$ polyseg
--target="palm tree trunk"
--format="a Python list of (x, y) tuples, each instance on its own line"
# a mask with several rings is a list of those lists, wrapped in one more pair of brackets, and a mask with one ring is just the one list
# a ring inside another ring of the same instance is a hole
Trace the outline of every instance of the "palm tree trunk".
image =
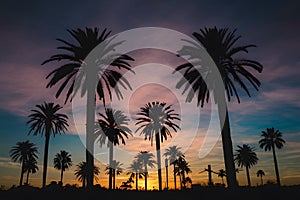
[(63, 186), (63, 167), (61, 170), (61, 177), (60, 178), (61, 186)]
[(249, 171), (249, 167), (246, 166), (246, 172), (247, 178), (248, 186), (251, 187), (251, 184)]
[(46, 137), (45, 141), (44, 154), (43, 172), (42, 187), (44, 188), (46, 185), (47, 170), (48, 156), (49, 145), (50, 137), (50, 129), (47, 125), (46, 127), (46, 132), (45, 137)]
[(29, 181), (29, 177), (30, 171), (28, 169), (26, 179), (26, 185), (28, 185)]
[(165, 161), (166, 175), (166, 188), (168, 191), (168, 160), (166, 157)]
[(82, 187), (85, 188), (86, 188), (86, 179), (84, 177)]
[(185, 173), (182, 169), (182, 178), (184, 186), (184, 188), (186, 188), (185, 175)]
[(174, 177), (174, 190), (176, 190), (176, 169), (175, 171), (176, 167), (175, 160), (173, 164), (173, 168), (174, 174), (173, 173)]
[(145, 191), (147, 191), (147, 181), (148, 173), (147, 168), (147, 164), (145, 164)]
[(113, 182), (113, 189), (116, 189), (116, 169), (112, 169), (113, 174), (112, 172)]
[(112, 166), (113, 160), (113, 144), (110, 140), (108, 141), (109, 145), (109, 189), (112, 189), (113, 175), (113, 171), (112, 167), (114, 166)]
[(232, 189), (237, 187), (236, 175), (235, 170), (234, 160), (233, 153), (233, 149), (230, 130), (230, 126), (228, 113), (226, 101), (225, 99), (225, 95), (224, 91), (216, 91), (219, 92), (217, 102), (218, 100), (218, 111), (219, 115), (221, 132), (222, 138), (223, 153), (225, 165), (225, 169), (227, 174), (226, 178), (227, 180), (228, 187)]
[(263, 185), (263, 180), (262, 175), (260, 175), (261, 181), (261, 185)]
[(155, 135), (156, 141), (156, 148), (157, 158), (158, 174), (159, 192), (160, 191), (162, 190), (162, 182), (161, 167), (161, 160), (160, 145), (159, 133), (156, 133), (156, 137)]
[(23, 159), (21, 167), (21, 173), (20, 177), (19, 186), (22, 186), (23, 181), (23, 177), (24, 171), (25, 160)]
[(138, 172), (135, 173), (136, 177), (136, 190), (138, 190)]
[[(95, 110), (95, 85), (92, 85), (93, 81), (89, 81), (87, 93), (87, 97), (86, 124), (86, 159), (87, 171), (87, 175), (86, 179), (88, 188), (92, 188), (93, 187), (94, 175), (93, 171), (94, 169), (94, 155), (93, 157), (94, 151), (94, 142), (93, 138), (94, 130)], [(88, 73), (87, 75), (87, 80), (88, 78)]]
[(182, 190), (182, 178), (181, 173), (179, 173), (180, 183), (180, 190)]
[(274, 144), (273, 143), (272, 148), (273, 156), (275, 168), (276, 177), (278, 186), (280, 186), (281, 185), (280, 180), (279, 172), (277, 160), (275, 150)]

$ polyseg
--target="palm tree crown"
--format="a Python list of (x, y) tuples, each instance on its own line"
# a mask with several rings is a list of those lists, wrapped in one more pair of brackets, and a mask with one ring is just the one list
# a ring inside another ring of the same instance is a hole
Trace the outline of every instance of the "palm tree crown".
[[(62, 39), (56, 39), (65, 45), (57, 48), (66, 51), (66, 53), (57, 54), (52, 56), (41, 64), (43, 65), (53, 61), (66, 61), (61, 66), (51, 72), (46, 78), (52, 77), (47, 86), (51, 88), (59, 82), (63, 81), (60, 87), (56, 94), (57, 99), (68, 84), (69, 88), (66, 94), (66, 98), (65, 102), (67, 102), (70, 97), (72, 93), (76, 93), (75, 78), (84, 78), (88, 70), (97, 70), (91, 75), (97, 75), (99, 71), (102, 78), (98, 80), (97, 87), (96, 86), (99, 99), (105, 103), (105, 93), (104, 89), (106, 89), (111, 99), (111, 87), (114, 89), (118, 97), (122, 97), (121, 93), (117, 85), (118, 81), (126, 90), (127, 87), (131, 88), (128, 81), (118, 72), (113, 69), (109, 69), (105, 70), (99, 63), (96, 69), (92, 69), (93, 65), (89, 65), (87, 70), (84, 68), (86, 63), (84, 61), (94, 48), (101, 44), (103, 45), (103, 52), (99, 52), (99, 58), (97, 62), (101, 61), (100, 64), (105, 64), (122, 69), (132, 71), (128, 61), (134, 61), (134, 59), (126, 55), (114, 55), (116, 58), (106, 58), (107, 53), (113, 51), (115, 46), (120, 44), (109, 45), (110, 40), (107, 40), (111, 32), (105, 29), (99, 34), (99, 28), (87, 28), (86, 26), (85, 30), (80, 29), (72, 30), (67, 30), (76, 41), (78, 44), (74, 44)], [(81, 66), (83, 70), (80, 70)], [(85, 94), (85, 91), (81, 92)]]
[(180, 120), (179, 116), (176, 112), (175, 114), (173, 109), (171, 109), (171, 105), (166, 106), (166, 103), (154, 102), (150, 103), (150, 102), (145, 105), (145, 106), (140, 108), (140, 111), (137, 115), (141, 116), (137, 119), (136, 125), (139, 125), (139, 128), (135, 131), (137, 132), (141, 129), (142, 129), (140, 134), (144, 134), (145, 135), (145, 139), (147, 139), (151, 140), (151, 146), (153, 143), (153, 139), (156, 134), (159, 134), (161, 142), (163, 142), (164, 138), (166, 140), (168, 136), (172, 136), (170, 131), (169, 128), (176, 132), (180, 127), (172, 121), (175, 120)]

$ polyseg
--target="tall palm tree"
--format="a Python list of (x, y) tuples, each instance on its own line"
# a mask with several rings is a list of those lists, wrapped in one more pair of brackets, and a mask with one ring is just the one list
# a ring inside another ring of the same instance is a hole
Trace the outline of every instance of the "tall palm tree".
[(38, 150), (34, 143), (32, 143), (27, 140), (28, 141), (22, 142), (18, 142), (17, 141), (16, 146), (13, 146), (10, 151), (10, 156), (14, 162), (18, 162), (21, 163), (21, 173), (20, 177), (19, 186), (22, 186), (23, 182), (23, 177), (24, 173), (26, 170), (26, 163), (30, 161), (32, 159), (36, 159), (39, 157), (37, 156)]
[(153, 143), (153, 138), (155, 137), (156, 148), (157, 156), (158, 174), (159, 190), (162, 190), (161, 164), (160, 143), (161, 142), (163, 143), (164, 139), (167, 140), (167, 136), (172, 136), (169, 128), (176, 132), (180, 127), (174, 123), (174, 120), (180, 120), (179, 116), (171, 107), (171, 105), (166, 105), (166, 103), (154, 102), (150, 103), (149, 101), (145, 106), (140, 108), (140, 112), (136, 114), (140, 116), (137, 120), (136, 125), (139, 125), (139, 128), (135, 131), (137, 132), (142, 129), (140, 134), (145, 134), (145, 139), (149, 139), (151, 142), (151, 147)]
[(61, 170), (61, 174), (60, 179), (61, 185), (63, 185), (63, 172), (68, 169), (72, 166), (72, 163), (71, 154), (68, 154), (70, 153), (64, 150), (61, 150), (59, 154), (58, 152), (55, 156), (54, 160), (53, 161), (55, 170), (56, 169)]
[(38, 171), (38, 167), (36, 158), (32, 157), (30, 157), (28, 161), (26, 161), (24, 169), (25, 172), (27, 172), (26, 181), (26, 185), (30, 184), (29, 183), (29, 174), (31, 173), (33, 174), (37, 172)]
[(263, 178), (261, 177), (265, 176), (265, 172), (263, 170), (259, 169), (256, 174), (258, 178), (259, 176), (261, 180), (261, 185), (263, 185)]
[[(64, 62), (58, 68), (49, 73), (46, 79), (51, 78), (46, 88), (50, 88), (59, 83), (61, 84), (56, 94), (56, 99), (61, 95), (63, 90), (67, 88), (65, 103), (70, 99), (70, 102), (81, 86), (78, 83), (83, 85), (81, 92), (81, 96), (86, 95), (87, 99), (86, 122), (86, 161), (89, 168), (87, 183), (88, 187), (93, 187), (93, 172), (94, 158), (93, 156), (95, 139), (94, 136), (95, 105), (96, 93), (105, 106), (105, 98), (107, 93), (112, 101), (111, 87), (113, 88), (118, 98), (123, 98), (118, 85), (120, 84), (124, 89), (131, 88), (129, 83), (122, 75), (125, 69), (133, 72), (128, 61), (133, 61), (134, 59), (126, 55), (121, 55), (116, 53), (112, 54), (116, 46), (122, 43), (110, 44), (111, 40), (107, 40), (111, 32), (105, 29), (100, 33), (98, 28), (85, 28), (85, 29), (67, 30), (75, 40), (75, 44), (62, 39), (56, 39), (64, 45), (57, 48), (65, 51), (63, 52), (52, 56), (41, 64), (43, 65), (54, 61)], [(96, 47), (101, 44), (101, 52), (97, 52), (95, 60), (89, 61), (84, 61), (92, 51)], [(112, 67), (106, 68), (107, 64)]]
[[(88, 166), (87, 166), (86, 162), (82, 161), (84, 162), (80, 162), (77, 166), (76, 164), (77, 168), (75, 169), (75, 173), (74, 173), (77, 180), (83, 183), (82, 187), (85, 188), (86, 186), (86, 181), (89, 173), (88, 169), (89, 170)], [(93, 172), (93, 176), (96, 181), (98, 181), (98, 179), (97, 175), (101, 174), (100, 173), (100, 168), (96, 166), (94, 166)]]
[(251, 185), (250, 178), (249, 169), (257, 163), (258, 159), (257, 155), (254, 151), (255, 149), (247, 144), (243, 144), (243, 146), (241, 146), (237, 145), (238, 149), (236, 150), (235, 159), (234, 159), (237, 163), (239, 167), (241, 167), (245, 166), (246, 168), (246, 172), (248, 184), (249, 188)]
[[(250, 45), (238, 46), (237, 43), (241, 36), (236, 36), (236, 30), (230, 32), (228, 28), (208, 28), (200, 29), (200, 33), (194, 32), (193, 35), (201, 44), (199, 45), (192, 42), (188, 43), (192, 46), (184, 46), (178, 53), (182, 56), (189, 56), (189, 62), (181, 65), (176, 68), (174, 72), (182, 72), (183, 76), (176, 85), (177, 88), (184, 88), (183, 93), (185, 93), (189, 90), (186, 97), (186, 102), (191, 102), (193, 98), (197, 99), (198, 106), (203, 107), (205, 102), (208, 102), (212, 94), (218, 106), (224, 156), (225, 168), (227, 175), (226, 177), (229, 188), (233, 188), (237, 186), (233, 154), (233, 150), (230, 129), (230, 125), (225, 94), (230, 102), (232, 96), (236, 97), (238, 103), (241, 103), (237, 86), (238, 86), (247, 93), (250, 98), (250, 91), (247, 86), (248, 83), (257, 90), (261, 84), (259, 80), (252, 74), (252, 71), (262, 72), (263, 66), (258, 62), (253, 60), (236, 58), (240, 53), (244, 52), (248, 53), (248, 49), (251, 47), (255, 47), (255, 45)], [(204, 63), (201, 63), (203, 59), (199, 56), (203, 50), (202, 47), (203, 46), (210, 56), (217, 67), (218, 71)], [(220, 73), (225, 88), (217, 82), (217, 78)]]
[(180, 180), (180, 187), (182, 190), (182, 185), (183, 183), (183, 187), (186, 188), (186, 184), (185, 179), (186, 181), (185, 174), (188, 174), (192, 172), (190, 168), (190, 166), (188, 162), (186, 161), (184, 156), (180, 156), (175, 162), (176, 162), (176, 165), (175, 170), (177, 174), (178, 176), (179, 174)]
[(144, 168), (144, 172), (143, 173), (145, 177), (145, 191), (147, 191), (147, 186), (148, 170), (148, 166), (152, 168), (155, 167), (156, 162), (155, 161), (154, 159), (153, 161), (154, 156), (151, 152), (150, 154), (149, 151), (140, 151), (135, 157), (139, 163), (141, 163)]
[(59, 105), (60, 104), (48, 103), (44, 102), (44, 104), (36, 105), (36, 109), (30, 110), (33, 112), (29, 116), (30, 119), (26, 123), (31, 125), (30, 126), (29, 134), (33, 132), (34, 136), (40, 134), (45, 136), (44, 158), (43, 169), (43, 174), (42, 187), (45, 187), (46, 183), (47, 170), (48, 158), (48, 154), (50, 138), (50, 137), (52, 133), (54, 137), (57, 134), (65, 133), (67, 129), (68, 125), (67, 119), (68, 119), (67, 115), (57, 112), (63, 108)]
[(282, 138), (282, 133), (278, 130), (275, 131), (274, 127), (270, 128), (267, 128), (266, 131), (262, 131), (261, 137), (263, 138), (260, 141), (259, 139), (260, 148), (264, 148), (265, 151), (269, 151), (272, 150), (276, 176), (277, 182), (277, 183), (280, 187), (280, 179), (278, 165), (275, 150), (275, 148), (281, 149), (283, 146), (285, 142)]
[(136, 181), (135, 179), (136, 186), (136, 190), (138, 190), (138, 179), (141, 178), (144, 173), (142, 171), (142, 163), (137, 160), (133, 160), (133, 161), (130, 165), (128, 169), (130, 171), (126, 174), (130, 174), (130, 177), (133, 178), (135, 177)]
[(120, 175), (123, 171), (123, 168), (121, 166), (124, 164), (119, 162), (120, 161), (113, 160), (112, 163), (107, 165), (105, 169), (106, 173), (104, 174), (110, 174), (111, 170), (112, 172), (112, 177), (113, 181), (112, 179), (113, 184), (112, 189), (115, 189), (115, 183), (116, 175)]
[(171, 146), (167, 148), (165, 154), (164, 152), (164, 156), (168, 157), (168, 160), (169, 158), (171, 164), (173, 164), (173, 168), (174, 182), (174, 188), (176, 191), (176, 174), (175, 169), (176, 165), (176, 161), (180, 156), (184, 156), (180, 149), (182, 148), (177, 146), (178, 145), (174, 145), (172, 146)]
[(222, 185), (224, 185), (224, 179), (222, 178), (226, 177), (226, 171), (224, 169), (220, 169), (218, 172), (218, 177), (221, 177), (222, 181)]
[[(105, 115), (100, 113), (99, 112), (100, 118), (98, 122), (100, 126), (99, 132), (99, 139), (100, 147), (102, 147), (102, 145), (106, 143), (106, 139), (108, 139), (107, 144), (107, 145), (109, 149), (109, 165), (112, 166), (113, 164), (113, 146), (115, 145), (119, 145), (120, 141), (124, 145), (126, 144), (125, 139), (126, 137), (127, 139), (129, 135), (132, 135), (132, 131), (128, 128), (128, 124), (129, 120), (127, 116), (122, 111), (118, 110), (114, 110), (110, 108), (106, 108), (105, 111)], [(113, 167), (110, 167), (109, 178), (109, 189), (112, 189)]]

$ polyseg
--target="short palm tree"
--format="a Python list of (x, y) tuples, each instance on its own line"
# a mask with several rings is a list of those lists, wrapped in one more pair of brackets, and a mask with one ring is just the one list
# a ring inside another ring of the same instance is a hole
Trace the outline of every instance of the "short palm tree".
[[(203, 107), (205, 102), (208, 102), (212, 94), (214, 99), (218, 106), (224, 156), (225, 168), (227, 175), (227, 183), (230, 188), (237, 187), (232, 144), (229, 119), (225, 94), (230, 102), (232, 96), (236, 97), (238, 103), (241, 103), (237, 86), (240, 86), (241, 90), (245, 91), (250, 98), (250, 90), (247, 85), (249, 83), (253, 88), (257, 90), (261, 83), (251, 72), (262, 72), (263, 66), (258, 62), (253, 60), (242, 58), (238, 58), (239, 54), (246, 52), (248, 54), (248, 49), (256, 45), (251, 45), (237, 46), (237, 42), (241, 36), (236, 36), (236, 30), (230, 32), (228, 28), (208, 28), (200, 29), (200, 33), (194, 32), (193, 36), (202, 44), (200, 45), (193, 42), (189, 42), (189, 46), (185, 46), (178, 52), (180, 56), (189, 56), (188, 62), (178, 66), (174, 72), (178, 71), (183, 73), (183, 77), (179, 81), (176, 86), (178, 88), (184, 88), (183, 93), (187, 92), (186, 101), (191, 102), (195, 97), (199, 106)], [(217, 67), (217, 70), (203, 62), (204, 59), (200, 56), (203, 51), (203, 46), (208, 53)], [(217, 81), (220, 74), (224, 85), (224, 87)]]
[(140, 151), (135, 157), (140, 164), (141, 162), (141, 164), (144, 168), (143, 173), (145, 177), (145, 189), (147, 192), (147, 186), (148, 170), (148, 166), (152, 168), (155, 167), (156, 162), (155, 161), (153, 158), (154, 158), (154, 155), (148, 151)]
[(27, 172), (26, 183), (27, 186), (29, 183), (29, 174), (31, 173), (33, 174), (37, 172), (38, 171), (38, 167), (36, 158), (32, 157), (30, 157), (28, 161), (26, 161), (24, 169), (25, 172)]
[(262, 139), (260, 140), (259, 141), (260, 148), (264, 148), (265, 151), (269, 151), (272, 150), (276, 176), (277, 182), (277, 183), (280, 187), (280, 181), (279, 170), (276, 156), (275, 149), (276, 148), (281, 149), (283, 146), (285, 142), (282, 138), (282, 133), (278, 130), (274, 131), (276, 130), (272, 127), (273, 128), (267, 128), (266, 131), (262, 131), (262, 133), (261, 135)]
[[(82, 182), (83, 185), (81, 186), (84, 188), (86, 187), (86, 183), (89, 171), (87, 170), (89, 170), (87, 165), (86, 162), (82, 161), (84, 162), (80, 162), (77, 166), (76, 164), (77, 168), (75, 170), (75, 176), (78, 181)], [(97, 175), (101, 174), (100, 173), (100, 168), (96, 166), (94, 166), (93, 172), (93, 176), (96, 181), (98, 181), (98, 179)]]
[(61, 171), (60, 180), (61, 185), (63, 185), (63, 174), (65, 170), (69, 169), (72, 165), (71, 153), (70, 155), (69, 152), (65, 151), (66, 150), (61, 150), (60, 153), (57, 153), (53, 161), (54, 165), (54, 168)]
[(259, 176), (261, 180), (261, 185), (263, 185), (263, 178), (261, 177), (265, 176), (265, 172), (263, 170), (259, 169), (256, 174), (258, 178)]
[(220, 169), (218, 172), (218, 177), (221, 177), (222, 181), (222, 185), (224, 185), (224, 179), (222, 178), (226, 177), (226, 171), (224, 169)]
[(185, 179), (186, 181), (185, 174), (188, 174), (192, 172), (190, 168), (190, 166), (188, 162), (186, 161), (184, 156), (181, 156), (175, 161), (176, 163), (175, 171), (178, 176), (179, 174), (180, 180), (180, 187), (182, 190), (182, 184), (184, 188), (186, 188), (186, 184)]
[(27, 169), (26, 168), (26, 163), (30, 162), (33, 159), (37, 159), (38, 157), (37, 155), (38, 151), (37, 147), (32, 143), (27, 140), (28, 141), (22, 142), (18, 142), (17, 141), (16, 146), (13, 146), (10, 151), (10, 156), (14, 162), (18, 162), (21, 163), (21, 174), (19, 184), (19, 186), (22, 186), (23, 182), (23, 177), (24, 173)]
[[(46, 88), (51, 88), (57, 84), (61, 84), (56, 94), (56, 99), (61, 95), (63, 90), (67, 89), (65, 104), (70, 98), (70, 102), (80, 88), (80, 84), (82, 84), (81, 96), (86, 95), (87, 99), (86, 122), (86, 160), (89, 170), (87, 181), (88, 188), (93, 185), (93, 171), (94, 159), (93, 155), (94, 151), (94, 134), (93, 136), (95, 118), (94, 114), (95, 110), (95, 105), (96, 93), (105, 106), (105, 100), (107, 93), (112, 101), (112, 87), (118, 98), (123, 98), (119, 86), (120, 84), (124, 89), (131, 88), (129, 82), (122, 76), (123, 70), (132, 71), (129, 62), (135, 60), (127, 55), (121, 55), (114, 52), (116, 46), (120, 45), (120, 43), (110, 44), (111, 40), (108, 38), (111, 32), (104, 29), (101, 33), (98, 28), (85, 28), (85, 29), (67, 30), (68, 32), (75, 40), (74, 44), (62, 39), (56, 39), (64, 45), (57, 48), (64, 51), (64, 52), (52, 56), (41, 64), (43, 65), (50, 62), (58, 61), (63, 63), (59, 67), (48, 74), (47, 79), (51, 78)], [(89, 61), (85, 60), (95, 47), (101, 44), (102, 45), (95, 60)], [(111, 67), (106, 68), (107, 64)]]
[(138, 179), (141, 178), (143, 177), (141, 176), (145, 173), (142, 173), (142, 163), (138, 162), (138, 160), (133, 160), (133, 161), (130, 165), (128, 169), (130, 171), (126, 174), (130, 174), (130, 177), (133, 178), (135, 177), (136, 190), (138, 190)]
[(176, 161), (180, 156), (184, 156), (180, 149), (182, 148), (177, 146), (178, 145), (174, 145), (172, 146), (171, 146), (167, 148), (165, 154), (164, 152), (164, 156), (168, 157), (169, 160), (171, 164), (173, 164), (174, 183), (174, 188), (176, 191), (176, 174), (175, 169), (176, 165)]
[(121, 166), (124, 164), (119, 162), (120, 161), (113, 160), (111, 164), (108, 164), (106, 168), (105, 169), (106, 173), (104, 174), (110, 174), (111, 170), (112, 172), (112, 182), (113, 184), (112, 189), (113, 189), (117, 188), (115, 187), (116, 183), (115, 184), (116, 175), (120, 175), (123, 171), (123, 168)]
[(161, 164), (160, 143), (167, 139), (168, 136), (172, 136), (169, 128), (176, 132), (180, 127), (174, 123), (174, 119), (180, 121), (179, 115), (171, 108), (171, 105), (166, 105), (166, 103), (154, 102), (150, 103), (149, 101), (145, 106), (140, 108), (140, 112), (136, 114), (140, 117), (137, 120), (136, 125), (139, 125), (139, 127), (136, 131), (142, 130), (140, 134), (145, 134), (145, 139), (149, 139), (151, 142), (151, 146), (153, 143), (153, 139), (155, 136), (156, 150), (157, 154), (158, 176), (159, 190), (162, 190)]
[(45, 136), (44, 159), (43, 168), (43, 172), (42, 187), (45, 187), (46, 183), (47, 170), (48, 158), (48, 154), (50, 138), (51, 134), (55, 135), (58, 134), (64, 133), (67, 129), (68, 125), (67, 119), (68, 119), (67, 115), (57, 112), (63, 108), (58, 104), (51, 103), (47, 103), (45, 102), (44, 104), (36, 105), (37, 109), (30, 110), (33, 112), (29, 116), (30, 119), (26, 123), (31, 125), (30, 126), (29, 134), (33, 132), (34, 136), (40, 134)]
[(255, 149), (247, 144), (243, 144), (243, 146), (241, 146), (237, 145), (238, 149), (236, 151), (235, 157), (235, 161), (236, 161), (238, 166), (241, 167), (245, 166), (246, 168), (246, 172), (248, 184), (249, 188), (251, 185), (249, 170), (250, 168), (257, 163), (258, 159), (257, 155), (254, 151)]
[[(105, 115), (100, 113), (99, 112), (100, 118), (98, 121), (100, 127), (99, 132), (99, 139), (100, 147), (102, 147), (102, 145), (106, 143), (106, 138), (107, 140), (107, 145), (109, 149), (109, 165), (112, 166), (113, 164), (113, 149), (114, 145), (119, 145), (121, 140), (122, 145), (126, 145), (125, 138), (127, 139), (129, 135), (132, 135), (132, 131), (128, 128), (128, 124), (129, 120), (127, 116), (122, 111), (118, 110), (114, 110), (110, 108), (106, 108), (105, 111)], [(109, 178), (109, 189), (112, 189), (113, 167), (110, 167)]]

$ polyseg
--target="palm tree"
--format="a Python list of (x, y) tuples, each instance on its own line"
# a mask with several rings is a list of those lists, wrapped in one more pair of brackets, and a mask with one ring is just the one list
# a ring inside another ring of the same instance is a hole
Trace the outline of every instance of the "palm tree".
[(257, 177), (260, 177), (261, 181), (261, 185), (263, 185), (263, 178), (261, 177), (265, 176), (265, 174), (263, 170), (259, 169), (256, 174), (257, 174)]
[(25, 162), (25, 164), (24, 171), (27, 172), (26, 183), (27, 186), (29, 183), (29, 174), (31, 173), (33, 174), (37, 172), (38, 170), (37, 162), (36, 158), (32, 157), (30, 157), (28, 161)]
[[(86, 186), (86, 181), (89, 173), (88, 169), (89, 170), (87, 165), (86, 162), (82, 161), (84, 162), (80, 162), (77, 166), (76, 164), (77, 167), (74, 174), (75, 174), (76, 179), (84, 184), (82, 186), (84, 189)], [(96, 166), (94, 166), (93, 172), (93, 176), (96, 181), (98, 181), (98, 179), (97, 175), (101, 174), (100, 173), (100, 168)]]
[(30, 161), (32, 160), (30, 159), (37, 159), (38, 157), (37, 155), (38, 151), (36, 146), (32, 143), (27, 140), (28, 141), (22, 142), (18, 142), (17, 141), (16, 146), (13, 146), (10, 151), (10, 157), (12, 158), (13, 162), (17, 162), (21, 163), (21, 174), (19, 184), (19, 186), (22, 186), (23, 181), (23, 177), (24, 173), (26, 170), (26, 163)]
[[(77, 44), (72, 44), (72, 43), (62, 39), (56, 39), (65, 45), (57, 48), (66, 52), (54, 55), (42, 63), (42, 65), (55, 61), (63, 61), (63, 64), (56, 69), (49, 73), (46, 79), (51, 78), (46, 88), (50, 88), (60, 82), (60, 86), (56, 94), (56, 99), (60, 96), (63, 90), (69, 87), (66, 93), (65, 104), (68, 100), (72, 101), (72, 99), (78, 91), (82, 82), (83, 88), (81, 91), (82, 98), (86, 93), (87, 100), (86, 121), (86, 161), (89, 168), (87, 182), (88, 187), (93, 187), (93, 174), (94, 156), (93, 158), (95, 136), (92, 134), (94, 133), (95, 107), (96, 93), (98, 94), (98, 98), (103, 101), (104, 106), (106, 94), (109, 94), (110, 100), (112, 100), (111, 88), (113, 88), (118, 98), (123, 98), (117, 83), (119, 83), (124, 89), (131, 88), (129, 83), (122, 75), (125, 69), (133, 72), (128, 61), (133, 61), (134, 59), (126, 55), (112, 54), (116, 46), (122, 43), (110, 44), (111, 40), (107, 40), (111, 32), (104, 29), (100, 34), (98, 28), (86, 28), (83, 30), (79, 28), (75, 30), (67, 30), (75, 40)], [(101, 44), (101, 52), (97, 52), (98, 54), (94, 60), (90, 61), (85, 60), (94, 48)], [(110, 68), (106, 68), (107, 65), (111, 66)]]
[(273, 158), (275, 167), (276, 179), (277, 179), (277, 183), (280, 187), (280, 179), (278, 165), (275, 151), (275, 147), (279, 149), (281, 149), (283, 146), (285, 142), (282, 138), (282, 133), (278, 130), (274, 131), (276, 130), (272, 127), (273, 128), (267, 128), (266, 131), (262, 131), (261, 137), (263, 137), (260, 141), (259, 139), (260, 148), (264, 148), (265, 151), (269, 151), (272, 150), (273, 154)]
[[(230, 32), (227, 27), (219, 29), (215, 27), (213, 28), (208, 28), (200, 29), (200, 33), (194, 32), (193, 35), (202, 45), (195, 44), (194, 42), (189, 42), (190, 46), (185, 46), (178, 52), (180, 56), (188, 56), (190, 61), (177, 67), (174, 72), (181, 71), (183, 72), (183, 76), (176, 85), (177, 88), (184, 88), (183, 93), (187, 92), (190, 89), (186, 97), (186, 102), (191, 102), (194, 97), (197, 98), (197, 103), (203, 107), (205, 102), (208, 102), (212, 93), (214, 99), (218, 106), (223, 148), (224, 159), (227, 176), (226, 175), (228, 186), (231, 188), (237, 187), (232, 144), (229, 119), (225, 94), (225, 92), (229, 102), (232, 96), (236, 97), (238, 103), (240, 103), (240, 98), (235, 83), (250, 96), (250, 93), (244, 80), (247, 80), (258, 92), (258, 88), (260, 85), (260, 81), (250, 72), (253, 70), (258, 72), (262, 72), (263, 66), (257, 61), (246, 59), (238, 59), (237, 56), (242, 52), (248, 52), (249, 47), (256, 47), (253, 45), (237, 46), (237, 42), (241, 36), (236, 36), (235, 34), (236, 30)], [(203, 50), (202, 46), (204, 47), (217, 67), (217, 70), (203, 62), (203, 58), (199, 56)], [(224, 86), (217, 81), (220, 74), (224, 85)], [(246, 70), (248, 66), (252, 69), (250, 71)]]
[[(124, 146), (126, 143), (124, 138), (128, 138), (128, 135), (132, 135), (131, 133), (132, 131), (128, 128), (128, 124), (129, 120), (125, 114), (122, 111), (118, 110), (114, 110), (110, 108), (106, 108), (105, 113), (106, 115), (99, 113), (100, 117), (102, 117), (98, 120), (99, 126), (100, 124), (99, 135), (100, 135), (99, 139), (100, 147), (102, 147), (102, 145), (106, 143), (106, 139), (108, 138), (107, 147), (108, 145), (109, 151), (109, 165), (112, 166), (113, 164), (113, 146), (115, 145), (119, 145), (119, 140), (121, 140), (121, 142)], [(113, 167), (110, 167), (109, 178), (109, 189), (112, 189)]]
[(137, 179), (135, 180), (136, 186), (136, 190), (138, 190), (138, 178), (142, 178), (143, 173), (142, 172), (142, 163), (137, 160), (133, 160), (133, 161), (130, 165), (128, 169), (129, 169), (129, 172), (126, 174), (130, 174), (130, 177), (133, 178), (135, 177)]
[(115, 189), (115, 183), (116, 175), (120, 175), (123, 171), (123, 168), (120, 166), (124, 165), (118, 161), (115, 160), (114, 159), (110, 165), (109, 163), (105, 169), (106, 173), (104, 174), (110, 174), (111, 170), (112, 172), (112, 178), (113, 180), (112, 179), (113, 184), (112, 189)]
[(140, 134), (145, 134), (145, 140), (148, 139), (151, 141), (151, 147), (153, 143), (153, 138), (155, 137), (156, 148), (157, 156), (158, 174), (159, 190), (162, 190), (161, 164), (160, 146), (160, 142), (164, 143), (163, 142), (164, 138), (166, 141), (168, 136), (172, 137), (169, 128), (176, 132), (180, 127), (172, 121), (176, 120), (180, 120), (179, 116), (176, 112), (175, 114), (173, 109), (171, 109), (171, 105), (166, 106), (166, 103), (154, 102), (150, 103), (149, 101), (145, 106), (140, 108), (140, 112), (136, 114), (140, 116), (137, 120), (136, 125), (139, 125), (139, 128), (135, 131), (137, 132), (142, 129)]
[(184, 188), (186, 188), (186, 184), (185, 179), (186, 181), (185, 174), (185, 173), (188, 174), (192, 172), (190, 168), (190, 166), (188, 162), (186, 161), (184, 156), (181, 156), (175, 161), (176, 163), (175, 171), (180, 178), (180, 187), (182, 190), (182, 183), (184, 186)]
[(166, 153), (165, 151), (164, 156), (168, 157), (170, 161), (171, 164), (173, 164), (174, 183), (174, 188), (176, 191), (176, 174), (175, 169), (176, 165), (176, 161), (180, 156), (184, 156), (180, 149), (182, 148), (177, 146), (178, 145), (172, 145), (174, 146), (170, 146), (167, 150), (166, 148)]
[(237, 145), (238, 149), (236, 150), (235, 159), (234, 159), (237, 163), (239, 167), (241, 167), (245, 166), (246, 168), (246, 172), (248, 184), (249, 188), (251, 186), (249, 170), (252, 166), (256, 164), (258, 160), (257, 154), (254, 151), (255, 149), (247, 144), (243, 144), (243, 146), (241, 146)]
[(226, 171), (224, 169), (220, 169), (218, 172), (218, 177), (221, 177), (222, 181), (222, 185), (224, 185), (224, 179), (222, 178), (226, 177)]
[(148, 166), (152, 168), (156, 166), (153, 164), (156, 164), (155, 160), (153, 160), (154, 155), (148, 151), (140, 151), (135, 157), (139, 163), (142, 163), (140, 164), (144, 167), (144, 171), (143, 173), (145, 177), (145, 191), (147, 191), (147, 184), (148, 170)]
[(44, 102), (44, 104), (36, 105), (37, 109), (30, 110), (33, 112), (29, 116), (30, 119), (26, 123), (31, 125), (30, 126), (29, 134), (33, 132), (34, 136), (40, 134), (45, 136), (44, 158), (43, 169), (43, 174), (42, 187), (45, 187), (46, 183), (47, 167), (48, 161), (48, 157), (49, 143), (51, 134), (55, 135), (58, 134), (64, 133), (67, 129), (68, 125), (67, 119), (68, 119), (67, 115), (59, 113), (57, 112), (62, 108), (59, 104), (49, 103)]
[(61, 150), (59, 154), (58, 152), (55, 156), (54, 161), (53, 159), (54, 164), (54, 168), (60, 170), (61, 170), (61, 174), (60, 179), (61, 185), (63, 185), (63, 172), (67, 169), (69, 169), (72, 165), (72, 161), (71, 156), (68, 151), (67, 153), (65, 150)]

